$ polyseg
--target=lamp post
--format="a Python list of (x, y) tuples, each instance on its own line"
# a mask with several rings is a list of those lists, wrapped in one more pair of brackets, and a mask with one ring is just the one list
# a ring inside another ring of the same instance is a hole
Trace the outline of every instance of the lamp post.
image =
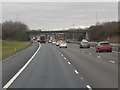
[[(74, 39), (74, 31), (73, 33), (73, 41)], [(74, 29), (74, 25), (73, 23), (73, 27)]]

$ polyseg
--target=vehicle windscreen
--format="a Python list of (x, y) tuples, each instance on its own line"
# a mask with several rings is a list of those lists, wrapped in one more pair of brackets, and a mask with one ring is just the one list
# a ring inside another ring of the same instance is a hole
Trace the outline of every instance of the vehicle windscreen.
[(65, 44), (67, 42), (61, 42), (61, 44)]
[(39, 38), (42, 40), (45, 40), (45, 37), (43, 36)]
[(111, 45), (108, 43), (102, 43), (99, 45)]
[(81, 42), (87, 44), (89, 43), (87, 42)]

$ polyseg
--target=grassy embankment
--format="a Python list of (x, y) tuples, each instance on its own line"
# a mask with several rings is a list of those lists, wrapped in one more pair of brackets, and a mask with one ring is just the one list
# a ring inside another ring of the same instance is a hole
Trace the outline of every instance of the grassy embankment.
[(29, 42), (24, 42), (14, 41), (10, 41), (2, 40), (2, 60), (20, 51), (27, 47), (32, 43)]

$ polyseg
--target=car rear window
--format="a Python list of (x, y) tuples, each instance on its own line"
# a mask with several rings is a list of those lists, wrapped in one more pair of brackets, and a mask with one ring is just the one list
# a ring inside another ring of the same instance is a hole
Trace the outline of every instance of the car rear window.
[(67, 42), (61, 42), (61, 44), (65, 44)]
[(87, 44), (89, 43), (87, 42), (82, 42)]
[(102, 43), (99, 45), (111, 45), (108, 43)]

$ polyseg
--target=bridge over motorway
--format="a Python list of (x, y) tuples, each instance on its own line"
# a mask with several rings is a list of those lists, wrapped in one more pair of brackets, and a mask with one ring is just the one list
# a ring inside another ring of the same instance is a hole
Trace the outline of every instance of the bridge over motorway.
[(47, 39), (49, 36), (54, 36), (56, 40), (57, 38), (58, 40), (58, 37), (62, 35), (65, 40), (67, 39), (67, 37), (66, 39), (67, 35), (71, 34), (72, 36), (73, 41), (76, 33), (77, 34), (83, 33), (83, 38), (87, 39), (88, 40), (89, 39), (88, 35), (88, 31), (86, 30), (63, 30), (49, 31), (39, 31), (35, 30), (31, 30), (27, 32), (30, 38), (31, 37), (35, 36), (34, 37), (36, 36), (45, 35)]

